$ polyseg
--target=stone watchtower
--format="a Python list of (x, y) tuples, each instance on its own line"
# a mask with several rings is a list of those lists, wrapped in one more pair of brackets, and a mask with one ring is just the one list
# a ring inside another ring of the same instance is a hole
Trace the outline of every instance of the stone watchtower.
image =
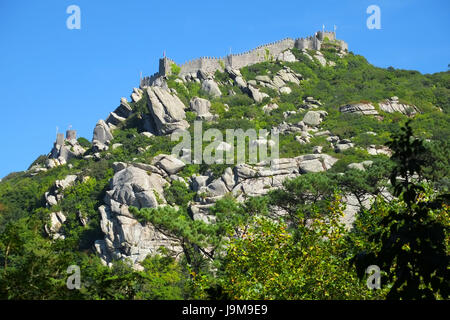
[(174, 62), (170, 59), (165, 56), (163, 58), (159, 59), (159, 75), (163, 75), (167, 76), (172, 74), (172, 70), (171, 67)]
[(76, 140), (76, 130), (67, 130), (66, 133), (66, 140)]
[(64, 134), (62, 133), (57, 133), (56, 144), (56, 145), (60, 146), (64, 145)]

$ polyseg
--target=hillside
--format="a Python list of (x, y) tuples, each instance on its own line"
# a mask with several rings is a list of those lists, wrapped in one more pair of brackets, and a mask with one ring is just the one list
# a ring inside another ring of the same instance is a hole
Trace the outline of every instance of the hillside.
[[(212, 71), (206, 67), (193, 72), (192, 65), (182, 67), (165, 57), (160, 61), (160, 73), (142, 80), (140, 88), (133, 88), (130, 101), (123, 97), (118, 107), (96, 125), (92, 139), (77, 138), (74, 130), (58, 135), (51, 152), (36, 159), (27, 171), (12, 173), (0, 182), (0, 298), (5, 299), (204, 299), (212, 298), (259, 299), (385, 299), (396, 277), (380, 290), (369, 291), (352, 258), (361, 252), (376, 248), (370, 237), (381, 228), (383, 217), (390, 211), (409, 206), (408, 198), (396, 192), (392, 172), (403, 178), (398, 158), (403, 149), (394, 143), (409, 119), (415, 137), (423, 141), (423, 150), (408, 156), (420, 166), (414, 178), (425, 185), (422, 196), (430, 201), (448, 193), (450, 172), (450, 72), (423, 75), (416, 71), (376, 68), (363, 57), (348, 51), (343, 41), (337, 40), (330, 34), (312, 37), (316, 43), (297, 45), (279, 52), (263, 47), (256, 56), (259, 60), (238, 68), (218, 61)], [(247, 151), (251, 146), (269, 150), (271, 158), (245, 151), (244, 158), (237, 152), (239, 139), (226, 140), (229, 129), (256, 130), (242, 136)], [(66, 268), (75, 264), (81, 268), (81, 290), (68, 290)], [(433, 213), (448, 232), (448, 204), (434, 209)], [(448, 290), (434, 291), (436, 298), (448, 298)], [(176, 155), (172, 153), (183, 135), (187, 137)], [(446, 243), (444, 261), (448, 261), (448, 233), (444, 234)], [(433, 283), (443, 283), (439, 268)], [(226, 153), (231, 152), (231, 162), (226, 161)], [(195, 161), (200, 152), (204, 161)]]

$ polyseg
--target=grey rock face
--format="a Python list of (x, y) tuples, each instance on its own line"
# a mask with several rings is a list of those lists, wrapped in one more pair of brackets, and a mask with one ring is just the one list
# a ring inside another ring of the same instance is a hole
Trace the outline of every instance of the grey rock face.
[(168, 91), (159, 87), (147, 87), (148, 99), (148, 104), (151, 117), (151, 121), (155, 124), (157, 133), (163, 135), (168, 134), (178, 129), (185, 129), (189, 127), (189, 125), (185, 120), (185, 106), (177, 96), (172, 94)]
[(403, 104), (399, 103), (398, 99), (399, 98), (395, 96), (383, 102), (379, 103), (380, 109), (388, 113), (399, 112), (406, 115), (413, 115), (419, 113), (420, 113), (420, 111), (416, 106), (412, 105)]
[(371, 166), (373, 163), (373, 161), (368, 160), (360, 163), (352, 163), (348, 165), (348, 168), (351, 169), (355, 169), (363, 171), (365, 171), (367, 166), (368, 167)]
[(203, 187), (206, 187), (207, 183), (210, 178), (209, 176), (196, 176), (192, 178), (192, 190), (197, 192), (198, 191)]
[(345, 113), (352, 113), (366, 115), (378, 115), (378, 112), (372, 104), (368, 103), (360, 103), (356, 104), (351, 104), (339, 107), (340, 112)]
[(75, 175), (69, 175), (64, 178), (64, 179), (55, 181), (55, 187), (59, 189), (63, 190), (69, 187), (74, 185), (77, 178), (77, 176)]
[(265, 93), (261, 92), (256, 88), (250, 85), (248, 85), (248, 90), (251, 96), (257, 103), (262, 102), (262, 100), (266, 97), (270, 97)]
[(133, 88), (133, 91), (131, 95), (131, 98), (133, 102), (137, 102), (142, 99), (143, 95), (143, 91), (141, 89), (137, 88)]
[(222, 141), (217, 145), (216, 150), (225, 152), (229, 151), (233, 149), (233, 148), (234, 147), (226, 142)]
[(371, 155), (385, 155), (389, 157), (392, 155), (392, 150), (385, 146), (379, 146), (371, 145), (367, 148), (367, 152)]
[(247, 87), (247, 84), (244, 79), (240, 76), (237, 76), (235, 79), (235, 81), (239, 88), (244, 89), (248, 88)]
[(305, 115), (303, 119), (303, 121), (306, 125), (311, 126), (317, 126), (321, 123), (323, 118), (324, 118), (324, 114), (317, 111), (308, 111)]
[(262, 109), (265, 113), (269, 113), (274, 110), (278, 109), (280, 107), (277, 104), (273, 103), (269, 103), (269, 104), (262, 107)]
[(281, 87), (280, 89), (280, 93), (285, 94), (290, 94), (292, 91), (293, 90), (289, 87)]
[(133, 217), (129, 212), (127, 206), (112, 201), (112, 206), (102, 206), (98, 209), (101, 215), (101, 229), (105, 236), (103, 240), (96, 240), (95, 248), (105, 264), (110, 265), (112, 260), (118, 259), (131, 261), (136, 269), (141, 269), (139, 262), (143, 261), (148, 255), (156, 255), (158, 248), (162, 246), (176, 253), (181, 253), (181, 248), (177, 242), (160, 232), (152, 225), (148, 223), (142, 224)]
[(296, 124), (292, 124), (284, 122), (279, 125), (278, 126), (273, 128), (274, 132), (278, 132), (280, 134), (292, 133), (304, 131), (308, 128), (307, 127), (302, 120)]
[(210, 79), (203, 81), (202, 86), (202, 90), (214, 97), (220, 97), (222, 94), (217, 84), (214, 80)]
[(311, 160), (301, 161), (299, 166), (302, 173), (318, 172), (325, 171), (325, 168), (321, 161), (318, 159), (313, 159)]
[(303, 104), (299, 106), (301, 107), (299, 108), (306, 109), (314, 109), (319, 107), (323, 105), (322, 104), (321, 102), (317, 100), (312, 97), (307, 97), (303, 100)]
[(226, 167), (224, 174), (222, 175), (222, 179), (228, 189), (228, 190), (232, 190), (236, 182), (235, 180), (236, 180), (233, 172), (231, 168), (229, 166), (227, 169)]
[(287, 50), (281, 53), (277, 56), (277, 60), (287, 62), (295, 62), (296, 60), (295, 56), (294, 56), (290, 50)]
[(226, 66), (225, 70), (233, 79), (237, 77), (237, 76), (241, 76), (240, 70), (238, 69), (234, 69), (229, 66)]
[[(282, 82), (286, 83), (291, 82), (297, 85), (301, 84), (300, 83), (300, 79), (301, 81), (303, 78), (300, 74), (296, 74), (293, 70), (286, 66), (285, 66), (280, 70), (279, 70), (274, 78), (274, 83), (276, 82), (275, 78), (278, 77)], [(278, 81), (277, 86), (277, 87), (281, 87), (285, 85)]]
[(101, 217), (101, 228), (104, 235), (104, 239), (96, 241), (95, 247), (105, 264), (109, 264), (114, 259), (130, 259), (136, 268), (139, 268), (139, 262), (145, 259), (148, 254), (156, 254), (159, 247), (162, 246), (179, 253), (181, 250), (178, 243), (157, 230), (154, 226), (148, 223), (141, 224), (129, 211), (128, 207), (132, 205), (141, 208), (154, 208), (166, 202), (163, 196), (163, 188), (167, 181), (159, 175), (154, 173), (149, 174), (144, 170), (131, 166), (118, 170), (125, 165), (117, 163), (116, 166), (117, 171), (111, 181), (111, 190), (107, 191), (105, 199), (105, 206), (101, 206), (99, 210)]
[(255, 77), (256, 80), (262, 82), (270, 83), (271, 81), (270, 77), (266, 75), (259, 75)]
[(320, 52), (321, 51), (317, 51), (317, 54), (313, 56), (315, 57), (313, 58), (316, 58), (322, 66), (326, 66), (327, 65), (327, 61)]
[(109, 126), (103, 120), (99, 120), (96, 125), (94, 129), (93, 142), (96, 141), (100, 142), (102, 144), (109, 144), (109, 142), (113, 139), (113, 135), (111, 134)]
[(196, 113), (198, 118), (204, 120), (211, 120), (214, 116), (210, 113), (210, 109), (211, 105), (210, 101), (202, 98), (196, 97), (195, 97), (191, 99), (190, 104), (190, 108)]
[(121, 102), (114, 112), (119, 116), (124, 118), (128, 118), (131, 114), (132, 113), (132, 109), (128, 102), (125, 98), (121, 98)]
[(209, 210), (214, 204), (212, 203), (210, 204), (191, 204), (189, 208), (192, 214), (194, 220), (200, 220), (206, 223), (213, 223), (216, 221), (216, 217), (210, 214), (209, 215)]
[(316, 154), (321, 154), (322, 152), (323, 147), (321, 146), (317, 146), (313, 147), (313, 153)]
[(46, 203), (47, 207), (50, 207), (57, 204), (57, 201), (55, 195), (52, 195), (48, 192), (46, 192), (45, 195)]
[(106, 121), (107, 124), (111, 124), (115, 126), (119, 125), (122, 122), (126, 120), (126, 118), (118, 116), (115, 112), (111, 112)]
[(59, 239), (63, 239), (66, 237), (60, 233), (60, 229), (61, 229), (66, 219), (65, 215), (61, 212), (52, 212), (50, 215), (50, 223), (46, 225), (45, 226), (44, 230), (45, 228), (46, 233), (54, 239), (54, 240)]
[(170, 175), (175, 174), (180, 171), (185, 167), (185, 163), (182, 161), (171, 155), (166, 155), (162, 154), (160, 155), (159, 155), (153, 159), (152, 164), (162, 169)]
[[(168, 182), (160, 176), (156, 174), (148, 175), (146, 171), (132, 166), (130, 166), (116, 173), (112, 179), (111, 184), (111, 189), (120, 192), (117, 194), (123, 194), (121, 189), (124, 188), (130, 187), (129, 190), (136, 193), (147, 191), (151, 189), (157, 191), (162, 197), (163, 193), (163, 186)], [(125, 201), (121, 203), (127, 203)]]
[(127, 168), (128, 166), (129, 165), (123, 162), (114, 162), (112, 166), (113, 169), (115, 173), (116, 173)]
[(354, 144), (352, 143), (339, 143), (335, 145), (335, 152), (339, 152), (338, 153), (343, 151), (354, 147)]
[(219, 197), (224, 195), (229, 192), (224, 181), (220, 178), (215, 180), (207, 186), (205, 190), (208, 195), (212, 197)]

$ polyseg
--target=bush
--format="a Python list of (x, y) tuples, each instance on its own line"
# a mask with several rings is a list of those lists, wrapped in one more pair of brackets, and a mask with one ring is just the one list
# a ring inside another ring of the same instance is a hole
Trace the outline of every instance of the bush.
[(90, 141), (83, 137), (81, 137), (77, 139), (78, 142), (83, 148), (87, 149), (91, 148), (92, 145)]
[(178, 75), (180, 73), (181, 69), (182, 68), (174, 63), (172, 63), (171, 66), (171, 71), (173, 75)]

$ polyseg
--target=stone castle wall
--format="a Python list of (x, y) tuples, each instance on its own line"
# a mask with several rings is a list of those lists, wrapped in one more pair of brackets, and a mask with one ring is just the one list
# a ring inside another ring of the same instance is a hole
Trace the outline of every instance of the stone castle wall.
[(226, 61), (224, 58), (208, 57), (202, 57), (197, 59), (187, 62), (181, 66), (180, 75), (181, 76), (191, 73), (195, 73), (199, 70), (205, 71), (207, 73), (213, 73), (217, 70), (222, 69), (226, 66)]
[(231, 55), (227, 57), (227, 62), (232, 68), (237, 69), (250, 65), (266, 61), (268, 59), (275, 59), (278, 54), (286, 50), (294, 47), (295, 40), (288, 38), (261, 46), (254, 49), (244, 53)]
[[(246, 66), (258, 63), (263, 62), (269, 59), (275, 59), (282, 52), (288, 49), (296, 48), (300, 50), (305, 49), (316, 50), (320, 50), (322, 41), (327, 38), (331, 41), (337, 40), (342, 50), (348, 50), (348, 45), (344, 41), (335, 39), (335, 32), (323, 31), (318, 31), (315, 35), (305, 38), (292, 39), (288, 38), (260, 46), (256, 48), (246, 52), (238, 54), (232, 54), (221, 58), (215, 57), (203, 57), (189, 61), (181, 65), (179, 76), (182, 77), (189, 74), (195, 74), (200, 70), (206, 73), (212, 74), (219, 70), (223, 70), (228, 66), (234, 69), (239, 69)], [(176, 62), (166, 57), (159, 60), (159, 71), (150, 77), (146, 77), (141, 80), (141, 87), (153, 85), (151, 84), (160, 77), (172, 74), (171, 65)]]

